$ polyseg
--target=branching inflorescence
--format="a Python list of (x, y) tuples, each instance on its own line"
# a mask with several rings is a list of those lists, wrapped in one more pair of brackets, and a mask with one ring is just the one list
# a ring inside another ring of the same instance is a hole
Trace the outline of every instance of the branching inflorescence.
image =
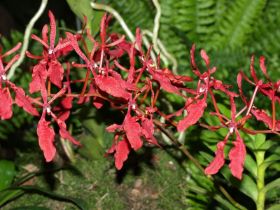
[[(251, 61), (251, 80), (241, 71), (237, 77), (238, 93), (233, 92), (230, 85), (223, 84), (223, 82), (214, 78), (216, 67), (211, 67), (209, 57), (203, 49), (200, 54), (205, 64), (207, 70), (202, 73), (195, 61), (195, 45), (191, 50), (191, 67), (195, 77), (176, 75), (166, 68), (161, 68), (159, 55), (156, 64), (151, 57), (151, 48), (145, 52), (142, 46), (141, 30), (137, 29), (135, 43), (127, 42), (125, 37), (117, 34), (107, 34), (106, 30), (108, 26), (109, 18), (106, 14), (102, 19), (100, 27), (100, 39), (95, 39), (88, 31), (78, 34), (66, 33), (66, 38), (58, 37), (55, 19), (54, 15), (49, 11), (50, 27), (45, 25), (42, 30), (42, 38), (32, 34), (32, 38), (42, 44), (43, 48), (42, 55), (34, 55), (29, 52), (25, 52), (29, 58), (38, 60), (32, 71), (32, 80), (29, 85), (29, 94), (38, 93), (39, 97), (33, 98), (25, 94), (24, 90), (7, 79), (6, 73), (14, 62), (18, 59), (18, 55), (14, 56), (7, 64), (3, 61), (5, 57), (16, 52), (22, 46), (20, 44), (0, 56), (0, 116), (2, 120), (12, 118), (12, 103), (16, 104), (32, 115), (39, 117), (37, 132), (40, 147), (47, 162), (52, 161), (56, 155), (55, 134), (53, 123), (58, 127), (59, 135), (75, 144), (80, 145), (67, 129), (66, 121), (70, 116), (73, 103), (81, 104), (87, 103), (92, 99), (92, 104), (96, 109), (100, 109), (104, 103), (109, 103), (114, 108), (124, 114), (123, 122), (119, 124), (112, 124), (105, 129), (114, 134), (113, 146), (107, 151), (114, 154), (116, 168), (121, 169), (131, 150), (139, 150), (143, 145), (143, 141), (159, 147), (159, 143), (154, 136), (155, 130), (155, 125), (164, 127), (174, 126), (181, 132), (196, 124), (202, 117), (210, 102), (214, 108), (213, 114), (219, 119), (220, 125), (200, 125), (214, 131), (221, 128), (227, 128), (228, 132), (224, 139), (217, 144), (216, 156), (205, 170), (205, 174), (216, 174), (225, 162), (224, 148), (231, 136), (236, 138), (229, 153), (230, 168), (233, 175), (241, 180), (246, 153), (246, 148), (239, 131), (251, 134), (262, 133), (277, 133), (280, 129), (280, 121), (276, 119), (275, 104), (280, 102), (279, 94), (280, 88), (280, 81), (274, 83), (268, 76), (263, 57), (260, 58), (260, 68), (266, 78), (267, 84), (257, 78), (254, 66), (254, 56)], [(164, 113), (159, 104), (159, 94), (161, 90), (182, 97), (186, 103), (182, 108), (173, 113)], [(217, 91), (229, 98), (231, 109), (231, 117), (224, 116), (219, 109), (215, 95)], [(254, 103), (257, 94), (261, 94), (267, 97), (272, 103), (272, 112), (271, 116), (263, 110), (256, 107)], [(268, 130), (252, 130), (245, 127), (247, 120), (253, 117), (267, 126)], [(63, 57), (72, 52), (78, 55), (82, 63), (62, 63)], [(242, 84), (243, 80), (254, 86), (255, 90), (249, 100), (242, 90)], [(85, 71), (85, 78), (76, 80), (71, 77), (73, 71)], [(238, 113), (235, 100), (238, 96), (242, 99), (244, 106)], [(82, 89), (78, 92), (72, 92), (71, 85), (75, 83), (82, 83)], [(168, 124), (159, 123), (157, 118), (163, 116)], [(124, 65), (120, 62), (126, 57), (129, 61), (129, 66)], [(11, 96), (10, 91), (14, 91), (15, 99)], [(195, 89), (191, 84), (197, 80)], [(86, 43), (90, 43), (87, 47)]]

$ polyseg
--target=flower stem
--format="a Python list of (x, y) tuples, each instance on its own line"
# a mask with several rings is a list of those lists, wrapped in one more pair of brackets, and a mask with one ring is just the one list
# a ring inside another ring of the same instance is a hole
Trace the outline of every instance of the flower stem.
[(264, 210), (265, 204), (265, 190), (263, 190), (265, 186), (265, 169), (266, 169), (263, 163), (264, 162), (264, 158), (265, 152), (263, 151), (259, 151), (255, 152), (255, 153), (257, 165), (257, 184), (258, 194), (256, 203), (257, 207), (257, 210)]

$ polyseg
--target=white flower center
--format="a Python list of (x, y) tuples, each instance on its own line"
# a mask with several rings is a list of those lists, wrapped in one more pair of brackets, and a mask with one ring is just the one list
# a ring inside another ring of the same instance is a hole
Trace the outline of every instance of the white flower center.
[(4, 74), (1, 75), (2, 80), (6, 81), (7, 80), (7, 76)]
[(232, 134), (233, 133), (235, 128), (233, 127), (235, 126), (231, 126), (230, 128), (229, 126), (229, 132)]
[(53, 49), (49, 49), (48, 52), (49, 55), (52, 55), (54, 51)]
[(136, 108), (136, 104), (134, 102), (131, 106), (134, 111)]
[(46, 108), (47, 114), (50, 114), (51, 112), (51, 107), (49, 106), (47, 107)]
[(98, 67), (98, 66), (95, 62), (92, 66), (94, 69)]
[(200, 87), (199, 89), (199, 93), (201, 93), (205, 92), (205, 87)]

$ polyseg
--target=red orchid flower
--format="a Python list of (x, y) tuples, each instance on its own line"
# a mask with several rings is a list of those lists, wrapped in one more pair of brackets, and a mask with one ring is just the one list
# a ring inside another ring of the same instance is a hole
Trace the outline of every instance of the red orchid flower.
[[(122, 79), (121, 75), (115, 71), (109, 68), (108, 64), (107, 63), (105, 67), (98, 67), (97, 63), (93, 60), (93, 54), (92, 52), (89, 58), (83, 53), (79, 47), (78, 43), (73, 34), (67, 33), (67, 36), (71, 43), (71, 44), (76, 52), (80, 57), (80, 58), (84, 60), (86, 64), (84, 65), (77, 65), (80, 67), (82, 66), (87, 68), (90, 72), (91, 71), (94, 77), (95, 86), (99, 88), (102, 91), (106, 93), (115, 97), (120, 98), (127, 100), (129, 100), (131, 93), (127, 91), (132, 89), (134, 90), (135, 89), (134, 85), (133, 85), (126, 81)], [(97, 49), (93, 49), (94, 52)]]
[(58, 60), (59, 56), (65, 54), (72, 49), (70, 43), (67, 39), (59, 40), (55, 47), (56, 32), (57, 33), (56, 29), (56, 25), (55, 18), (50, 10), (48, 14), (50, 21), (50, 32), (48, 38), (48, 27), (49, 26), (45, 25), (42, 30), (42, 39), (33, 34), (32, 34), (31, 38), (37, 41), (43, 45), (43, 51), (42, 56), (33, 55), (29, 52), (27, 52), (27, 56), (33, 59), (38, 59), (41, 61), (36, 65), (34, 66), (32, 76), (32, 81), (30, 84), (30, 88), (29, 90), (31, 94), (35, 92), (40, 91), (40, 86), (37, 84), (41, 82), (39, 77), (43, 74), (47, 76), (45, 79), (49, 78), (50, 82), (59, 88), (63, 87), (62, 86), (62, 82), (63, 78), (64, 70), (61, 64)]
[(10, 93), (10, 89), (12, 89), (15, 93), (15, 102), (18, 106), (23, 108), (26, 112), (30, 113), (31, 115), (38, 116), (39, 114), (36, 109), (32, 106), (32, 99), (25, 95), (25, 94), (24, 90), (20, 87), (18, 87), (13, 83), (7, 79), (7, 72), (15, 61), (19, 58), (19, 54), (15, 55), (4, 67), (3, 61), (3, 57), (4, 58), (14, 53), (21, 47), (21, 43), (18, 43), (16, 46), (2, 55), (0, 55), (0, 116), (2, 120), (11, 118), (13, 113), (12, 112), (12, 108), (13, 100)]
[[(272, 82), (272, 81), (268, 75), (267, 70), (265, 64), (265, 58), (262, 56), (260, 57), (259, 62), (260, 68), (263, 74), (268, 82), (264, 83), (262, 80), (258, 79), (254, 66), (254, 56), (251, 57), (250, 71), (253, 81), (248, 78), (241, 70), (238, 75), (238, 81), (237, 81), (239, 88), (240, 94), (244, 103), (248, 106), (251, 105), (252, 106), (247, 108), (251, 110), (249, 111), (254, 115), (256, 119), (263, 122), (268, 126), (271, 131), (272, 132), (277, 131), (275, 132), (280, 131), (280, 120), (276, 120), (275, 118), (276, 114), (275, 105), (276, 102), (280, 103), (280, 97), (278, 93), (280, 92), (280, 80), (276, 82)], [(265, 110), (259, 109), (257, 107), (253, 106), (253, 101), (255, 97), (258, 92), (259, 92), (268, 97), (271, 101), (272, 111), (272, 115), (271, 117), (267, 114)], [(250, 105), (249, 103), (244, 94), (242, 91), (242, 79), (255, 86), (254, 94), (252, 99), (251, 100)]]
[[(109, 132), (114, 132), (115, 134), (114, 142), (112, 146), (107, 153), (115, 153), (115, 164), (117, 169), (119, 170), (123, 167), (123, 162), (126, 160), (131, 149), (136, 151), (140, 149), (143, 145), (142, 136), (146, 139), (148, 143), (153, 144), (159, 146), (154, 136), (154, 127), (153, 120), (151, 115), (153, 111), (148, 106), (147, 111), (147, 115), (143, 115), (137, 111), (137, 106), (134, 100), (130, 99), (128, 107), (128, 110), (123, 122), (121, 125), (115, 124), (110, 125), (105, 129)], [(133, 110), (140, 116), (131, 116), (131, 111)]]
[(202, 73), (201, 73), (195, 61), (195, 45), (193, 45), (190, 52), (191, 58), (191, 64), (193, 72), (199, 79), (197, 85), (196, 91), (188, 90), (186, 89), (187, 92), (195, 95), (194, 97), (187, 100), (183, 109), (186, 111), (186, 117), (179, 121), (177, 125), (177, 129), (180, 133), (185, 130), (192, 125), (198, 122), (198, 120), (202, 117), (207, 106), (207, 97), (209, 93), (212, 99), (215, 109), (219, 113), (216, 103), (215, 97), (213, 91), (213, 89), (221, 91), (228, 95), (236, 98), (237, 94), (228, 90), (231, 86), (223, 84), (220, 80), (216, 80), (212, 75), (216, 71), (216, 67), (210, 67), (210, 60), (206, 52), (203, 49), (199, 52), (208, 70)]
[[(69, 115), (69, 110), (66, 108), (71, 108), (72, 104), (71, 105), (72, 99), (68, 100), (67, 98), (61, 101), (62, 106), (67, 109), (58, 108), (56, 107), (52, 108), (52, 103), (58, 98), (64, 95), (68, 87), (64, 87), (49, 100), (48, 101), (47, 90), (45, 86), (41, 85), (42, 86), (41, 93), (43, 103), (37, 101), (37, 104), (42, 107), (42, 114), (37, 127), (37, 133), (39, 141), (39, 145), (44, 154), (44, 156), (47, 162), (52, 161), (56, 153), (56, 149), (54, 145), (54, 141), (55, 133), (53, 128), (49, 126), (51, 122), (46, 120), (46, 115), (50, 115), (57, 124), (59, 128), (59, 133), (61, 137), (66, 139), (76, 145), (80, 145), (80, 143), (73, 137), (71, 135), (67, 130), (65, 121)], [(54, 112), (54, 110), (59, 111), (59, 118)]]
[[(239, 179), (242, 179), (242, 176), (244, 165), (246, 154), (246, 148), (244, 143), (240, 135), (239, 130), (243, 128), (245, 121), (251, 116), (247, 116), (237, 121), (236, 106), (234, 101), (234, 97), (230, 96), (231, 112), (231, 117), (230, 121), (226, 116), (220, 116), (228, 121), (226, 123), (222, 122), (222, 126), (213, 126), (214, 130), (224, 127), (228, 127), (228, 132), (226, 136), (223, 141), (219, 142), (217, 145), (217, 149), (215, 155), (215, 157), (205, 170), (205, 174), (211, 175), (216, 174), (225, 163), (224, 150), (226, 144), (230, 136), (235, 135), (237, 139), (233, 142), (234, 146), (230, 151), (229, 156), (230, 162), (229, 167), (233, 176)], [(215, 113), (217, 116), (221, 114)]]

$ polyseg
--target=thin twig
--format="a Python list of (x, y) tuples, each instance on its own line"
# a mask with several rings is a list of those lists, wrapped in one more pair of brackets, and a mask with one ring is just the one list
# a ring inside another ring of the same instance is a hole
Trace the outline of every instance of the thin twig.
[(21, 50), (19, 59), (14, 63), (9, 72), (7, 76), (8, 79), (11, 79), (13, 76), (17, 67), (19, 67), (23, 61), (25, 57), (25, 53), (28, 48), (30, 35), (31, 35), (31, 32), (35, 23), (40, 17), (44, 11), (48, 2), (48, 0), (42, 0), (39, 8), (35, 15), (34, 15), (28, 24), (25, 31), (23, 45)]
[(154, 48), (157, 52), (158, 53), (159, 53), (159, 49), (157, 43), (158, 38), (158, 34), (160, 26), (161, 9), (160, 5), (158, 1), (159, 0), (152, 0), (153, 3), (156, 9), (156, 14), (154, 19), (153, 36), (152, 40)]

